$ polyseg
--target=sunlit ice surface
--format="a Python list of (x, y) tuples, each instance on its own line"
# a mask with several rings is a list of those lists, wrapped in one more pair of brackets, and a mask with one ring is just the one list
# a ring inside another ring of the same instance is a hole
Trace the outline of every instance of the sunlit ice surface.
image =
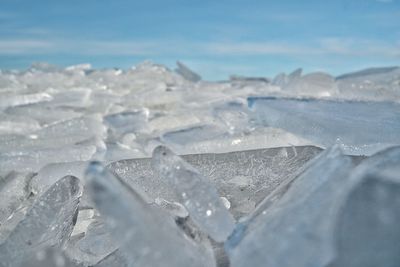
[(0, 71), (0, 266), (328, 266), (398, 266), (400, 259), (400, 231), (397, 223), (400, 218), (400, 72), (399, 67), (373, 68), (337, 76), (321, 72), (305, 73), (300, 69), (270, 77), (251, 77), (234, 75), (223, 81), (207, 81), (180, 61), (174, 69), (147, 61), (129, 69), (94, 69), (89, 63), (64, 68), (44, 63), (36, 64), (23, 71)]

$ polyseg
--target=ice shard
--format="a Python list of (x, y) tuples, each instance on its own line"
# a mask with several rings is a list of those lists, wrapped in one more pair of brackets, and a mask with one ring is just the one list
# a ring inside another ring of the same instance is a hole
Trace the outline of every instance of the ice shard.
[[(398, 204), (400, 149), (396, 147), (384, 151), (364, 160), (355, 168), (348, 157), (341, 155), (334, 148), (324, 152), (317, 158), (312, 161), (299, 177), (280, 186), (263, 201), (255, 212), (238, 226), (226, 246), (233, 267), (249, 264), (253, 266), (327, 266), (331, 267), (344, 266), (356, 267), (367, 266), (396, 266), (399, 259), (399, 251), (398, 242), (400, 233), (396, 223), (398, 219)], [(270, 251), (264, 255), (262, 251)]]
[(46, 165), (52, 163), (74, 162), (79, 161), (86, 161), (92, 158), (96, 151), (96, 147), (92, 145), (74, 145), (72, 146), (68, 146), (61, 149), (57, 148), (34, 151), (28, 151), (12, 153), (0, 153), (0, 174), (6, 174), (13, 170), (18, 170), (22, 172), (36, 172)]
[(355, 72), (342, 75), (336, 78), (336, 82), (340, 91), (340, 97), (345, 98), (358, 99), (362, 99), (374, 101), (382, 101), (389, 100), (399, 102), (400, 74), (400, 67), (383, 67), (381, 68), (371, 68)]
[(378, 151), (388, 147), (400, 144), (400, 105), (393, 102), (374, 102), (319, 100), (315, 99), (282, 99), (270, 97), (249, 97), (248, 104), (254, 112), (254, 117), (259, 125), (281, 128), (310, 140), (325, 147), (329, 147), (335, 144), (339, 144), (346, 153), (358, 155), (370, 155)]
[[(22, 219), (11, 232), (8, 236), (0, 236), (3, 241), (0, 245), (0, 266), (5, 267), (18, 266), (21, 260), (34, 254), (49, 246), (62, 247), (71, 234), (75, 221), (80, 195), (81, 197), (81, 187), (78, 179), (72, 176), (67, 176), (57, 182), (34, 201), (33, 205)], [(7, 222), (1, 227), (6, 227)]]
[(334, 231), (337, 258), (329, 265), (333, 267), (339, 266), (360, 267), (382, 266), (393, 267), (398, 266), (400, 259), (400, 229), (398, 225), (400, 218), (400, 147), (396, 147), (382, 152), (364, 161), (354, 172), (351, 178), (354, 182), (354, 186), (350, 190), (346, 198), (341, 201), (341, 208), (336, 220), (335, 233)]
[(139, 195), (134, 190), (108, 171), (100, 163), (94, 162), (89, 165), (87, 172), (87, 179), (89, 191), (97, 207), (109, 228), (115, 241), (117, 241), (123, 254), (128, 260), (128, 266), (215, 266), (215, 261), (211, 250), (206, 243), (199, 244), (190, 238), (186, 237), (176, 225), (172, 218), (160, 210), (145, 203)]
[(37, 121), (33, 119), (20, 116), (6, 115), (4, 115), (0, 113), (0, 135), (10, 135), (14, 134), (19, 135), (26, 135), (31, 133), (41, 128)]
[(30, 183), (30, 190), (35, 194), (37, 194), (45, 191), (60, 179), (66, 175), (70, 175), (78, 178), (83, 179), (88, 162), (78, 161), (77, 162), (55, 163), (49, 164), (40, 169), (36, 175), (31, 178)]
[[(118, 248), (117, 242), (113, 240), (110, 232), (106, 226), (101, 220), (97, 219), (93, 219), (88, 226), (84, 233), (79, 233), (72, 236), (71, 237), (66, 245), (66, 254), (69, 258), (82, 265), (87, 266), (92, 266), (98, 263), (117, 250)], [(78, 219), (77, 226), (79, 222), (79, 216)]]
[(30, 187), (30, 182), (34, 174), (32, 173), (22, 173), (12, 172), (4, 177), (0, 177), (0, 194), (1, 198), (0, 205), (0, 225), (4, 223), (9, 217), (14, 212), (26, 201), (29, 196), (31, 192)]
[(159, 145), (153, 152), (153, 165), (162, 179), (166, 179), (170, 186), (175, 189), (175, 193), (179, 201), (185, 206), (191, 217), (201, 230), (208, 234), (216, 241), (221, 242), (225, 241), (232, 232), (234, 228), (235, 224), (234, 218), (225, 207), (219, 196), (217, 191), (207, 178), (202, 175), (192, 166), (167, 148)]
[(326, 151), (319, 155), (301, 175), (293, 181), (282, 186), (288, 188), (283, 194), (279, 187), (271, 196), (273, 205), (264, 205), (264, 209), (261, 213), (257, 212), (245, 222), (240, 224), (226, 245), (231, 264), (235, 267), (246, 266), (269, 266), (274, 267), (284, 266), (288, 267), (325, 266), (332, 261), (335, 255), (331, 230), (333, 229), (337, 209), (332, 208), (343, 193), (343, 188), (347, 182), (349, 174), (353, 166), (350, 158), (343, 155), (337, 147)]
[(2, 94), (2, 96), (0, 100), (0, 110), (9, 107), (24, 105), (35, 103), (50, 101), (53, 99), (52, 96), (47, 93), (43, 92), (44, 93), (23, 94), (18, 95), (14, 94)]
[(200, 81), (201, 80), (201, 76), (194, 72), (181, 62), (177, 61), (177, 63), (176, 63), (178, 68), (175, 71), (187, 80), (189, 81), (196, 82)]

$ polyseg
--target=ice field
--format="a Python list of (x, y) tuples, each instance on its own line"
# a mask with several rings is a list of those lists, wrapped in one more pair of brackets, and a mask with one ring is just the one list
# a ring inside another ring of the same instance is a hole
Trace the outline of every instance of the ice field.
[(225, 81), (206, 81), (181, 62), (173, 69), (147, 61), (129, 69), (94, 69), (88, 63), (64, 68), (38, 62), (25, 71), (0, 70), (0, 267), (39, 266), (138, 266), (259, 267), (263, 266), (282, 267), (399, 267), (400, 260), (400, 67), (368, 69), (335, 77), (321, 72), (303, 74), (301, 69), (274, 77), (247, 77), (234, 75)]

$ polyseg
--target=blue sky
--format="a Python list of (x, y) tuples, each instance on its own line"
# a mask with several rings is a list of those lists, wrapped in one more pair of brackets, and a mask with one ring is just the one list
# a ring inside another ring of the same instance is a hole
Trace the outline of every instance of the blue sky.
[(207, 79), (222, 79), (234, 74), (257, 76), (272, 76), (283, 71), (288, 72), (300, 66), (307, 71), (324, 71), (337, 74), (373, 66), (387, 66), (400, 65), (400, 0), (359, 0), (321, 1), (281, 0), (277, 1), (197, 0), (134, 0), (130, 1), (80, 0), (59, 1), (49, 0), (0, 0), (0, 69), (26, 68), (33, 62), (43, 61), (64, 66), (81, 63), (90, 63), (96, 68), (111, 67), (127, 68), (147, 59), (173, 67), (176, 60), (181, 60)]

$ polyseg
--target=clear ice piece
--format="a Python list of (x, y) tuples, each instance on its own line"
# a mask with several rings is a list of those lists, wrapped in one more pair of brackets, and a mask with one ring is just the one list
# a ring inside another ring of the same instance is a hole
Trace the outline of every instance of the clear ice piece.
[(39, 170), (37, 174), (31, 179), (30, 184), (30, 188), (33, 193), (36, 194), (46, 191), (47, 189), (64, 176), (69, 175), (76, 177), (80, 179), (83, 179), (88, 162), (78, 161), (78, 162), (56, 163), (52, 163), (45, 166)]
[(0, 175), (8, 173), (13, 170), (17, 170), (23, 172), (36, 172), (46, 165), (52, 163), (74, 162), (79, 161), (86, 161), (92, 158), (92, 157), (96, 151), (96, 147), (92, 145), (74, 145), (61, 148), (57, 148), (34, 151), (34, 150), (15, 153), (8, 153), (0, 154)]
[(235, 226), (235, 221), (233, 217), (224, 205), (220, 198), (216, 189), (207, 178), (200, 174), (195, 168), (164, 146), (158, 146), (153, 153), (153, 166), (158, 172), (161, 178), (166, 179), (172, 188), (174, 188), (179, 201), (185, 206), (190, 216), (200, 229), (206, 233), (217, 242), (224, 242), (232, 232)]
[(334, 234), (337, 253), (337, 257), (330, 266), (370, 267), (377, 266), (393, 267), (398, 266), (400, 259), (400, 248), (399, 244), (400, 236), (400, 229), (398, 224), (400, 220), (400, 147), (396, 147), (377, 154), (365, 160), (354, 172), (350, 179), (354, 181), (354, 185), (350, 190), (346, 198), (341, 201), (342, 208), (338, 214), (336, 221), (336, 225)]
[(114, 239), (119, 242), (121, 251), (128, 260), (129, 266), (174, 266), (178, 267), (182, 266), (215, 266), (215, 262), (211, 248), (207, 243), (199, 244), (184, 235), (171, 218), (166, 214), (144, 202), (142, 198), (131, 188), (128, 186), (117, 177), (108, 172), (100, 163), (94, 162), (89, 165), (87, 172), (87, 185), (90, 193), (98, 209), (109, 228)]
[(43, 93), (23, 94), (19, 94), (12, 93), (14, 94), (2, 94), (0, 100), (0, 110), (9, 107), (24, 105), (35, 103), (50, 101), (53, 99), (52, 96), (47, 93)]
[(400, 96), (399, 92), (400, 86), (400, 67), (383, 67), (381, 68), (371, 68), (352, 73), (345, 74), (337, 77), (336, 82), (339, 88), (341, 97), (346, 98), (361, 100), (361, 99), (375, 101), (394, 101), (398, 102)]
[(250, 266), (257, 267), (266, 266), (277, 267), (281, 266), (290, 267), (326, 266), (334, 257), (333, 237), (331, 233), (334, 226), (337, 209), (334, 208), (338, 200), (344, 193), (342, 188), (346, 186), (347, 178), (353, 166), (350, 158), (342, 155), (338, 148), (334, 148), (321, 153), (301, 175), (288, 185), (283, 185), (289, 189), (282, 196), (281, 189), (277, 189), (278, 194), (272, 193), (272, 198), (277, 198), (272, 206), (268, 206), (260, 213), (258, 212), (246, 222), (238, 226), (235, 233), (225, 245), (230, 258), (231, 265), (235, 267)]
[(34, 254), (49, 246), (62, 246), (69, 237), (72, 232), (79, 201), (81, 194), (81, 188), (78, 179), (72, 176), (67, 176), (58, 181), (44, 193), (36, 199), (32, 206), (27, 212), (25, 216), (16, 226), (0, 246), (0, 266), (5, 267), (18, 266), (21, 260)]
[(342, 101), (307, 99), (281, 99), (270, 97), (250, 97), (247, 104), (253, 109), (255, 118), (259, 125), (281, 128), (310, 140), (325, 147), (329, 147), (335, 144), (339, 144), (344, 151), (349, 154), (360, 155), (370, 155), (380, 150), (391, 146), (400, 144), (400, 105), (392, 102), (373, 102), (351, 101)]
[[(111, 235), (109, 230), (103, 222), (95, 219), (89, 225), (84, 233), (85, 234), (78, 234), (71, 237), (68, 241), (66, 251), (67, 256), (77, 262), (85, 266), (92, 266), (98, 263), (112, 253), (118, 249), (117, 242), (114, 241)], [(77, 224), (80, 222), (78, 220)]]
[(178, 68), (175, 71), (187, 80), (189, 81), (196, 82), (200, 81), (202, 77), (190, 69), (185, 65), (182, 63), (178, 61), (176, 62)]
[[(253, 150), (216, 154), (200, 154), (186, 155), (180, 156), (186, 161), (193, 166), (204, 176), (209, 178), (211, 183), (216, 187), (220, 195), (227, 198), (231, 205), (230, 211), (237, 219), (252, 212), (261, 201), (278, 186), (285, 181), (293, 179), (300, 169), (311, 159), (321, 152), (320, 148), (309, 146), (303, 147), (285, 147)], [(173, 188), (151, 168), (150, 159), (130, 159), (118, 161), (108, 165), (109, 169), (120, 177), (133, 188), (140, 191), (145, 196), (149, 203), (153, 202), (157, 198), (161, 198), (171, 202), (179, 202)]]
[(33, 173), (22, 173), (12, 172), (4, 177), (0, 177), (0, 194), (1, 198), (0, 205), (0, 225), (4, 223), (8, 219), (10, 215), (18, 209), (26, 200), (29, 197), (30, 191), (29, 185), (33, 175)]

